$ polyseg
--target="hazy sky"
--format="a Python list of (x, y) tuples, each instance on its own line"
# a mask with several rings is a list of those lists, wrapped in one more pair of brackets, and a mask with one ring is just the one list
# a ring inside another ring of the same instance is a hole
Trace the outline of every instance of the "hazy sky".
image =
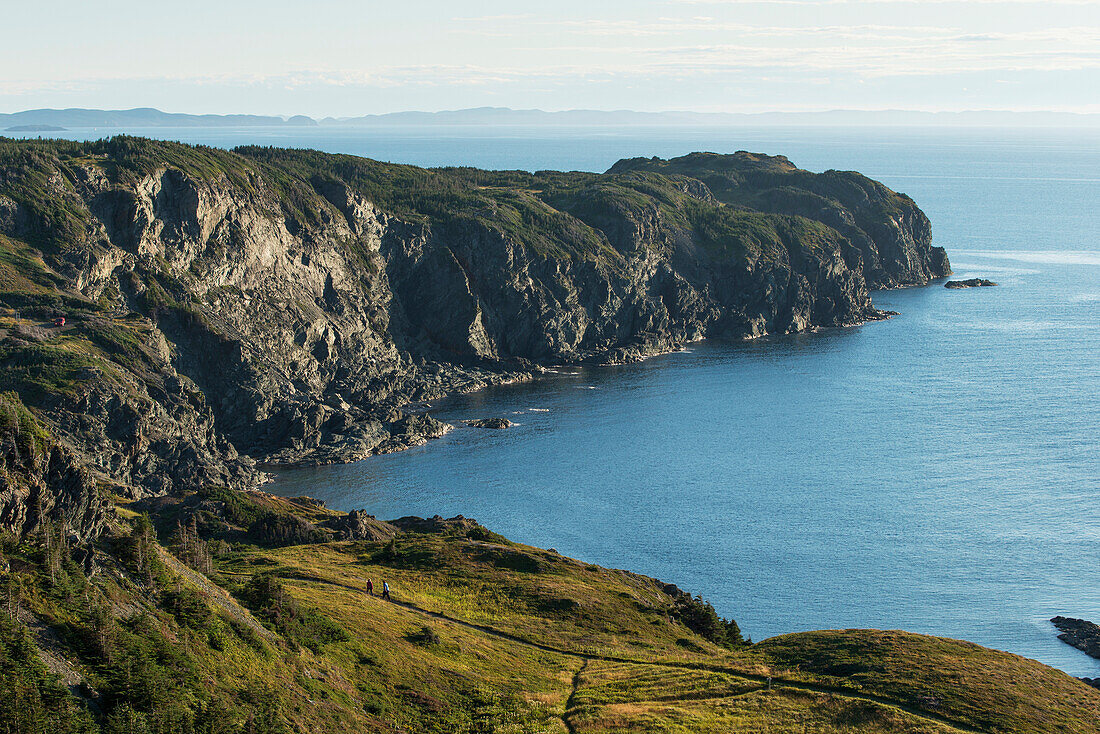
[(851, 109), (1041, 109), (1100, 112), (1100, 0), (664, 0), (441, 1), (437, 0), (314, 0), (305, 3), (276, 0), (14, 0), (5, 3), (0, 34), (0, 111), (75, 106), (114, 108), (153, 106), (169, 111), (328, 115), (343, 116), (411, 109), (437, 110), (487, 105), (516, 107), (728, 111)]

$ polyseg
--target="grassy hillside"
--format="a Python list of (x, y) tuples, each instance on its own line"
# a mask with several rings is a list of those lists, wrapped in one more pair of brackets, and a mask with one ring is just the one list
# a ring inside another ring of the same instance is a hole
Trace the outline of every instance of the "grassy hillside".
[[(102, 732), (417, 731), (458, 732), (1094, 732), (1100, 717), (1100, 692), (1041, 664), (967, 643), (896, 632), (846, 631), (795, 634), (749, 645), (703, 601), (650, 578), (598, 567), (507, 540), (468, 520), (372, 522), (377, 540), (336, 540), (345, 517), (307, 501), (244, 493), (213, 493), (118, 507), (111, 536), (100, 543), (93, 574), (69, 557), (60, 535), (2, 548), (11, 572), (4, 577), (0, 668), (1, 720), (17, 723), (11, 731)], [(71, 695), (40, 663), (38, 655), (70, 687)], [(383, 579), (393, 588), (392, 601), (379, 599)], [(367, 579), (374, 580), (375, 596), (366, 594)]]

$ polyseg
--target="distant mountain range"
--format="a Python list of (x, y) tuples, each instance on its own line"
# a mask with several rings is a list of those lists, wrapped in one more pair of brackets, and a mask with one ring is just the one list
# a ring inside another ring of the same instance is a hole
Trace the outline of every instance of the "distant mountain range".
[(535, 109), (523, 110), (495, 107), (483, 107), (461, 110), (434, 112), (401, 112), (349, 118), (324, 118), (320, 124), (367, 125), (458, 125), (468, 124), (584, 126), (679, 126), (773, 125), (872, 126), (887, 125), (988, 126), (1100, 126), (1100, 115), (1053, 112), (1017, 112), (995, 111), (929, 112), (898, 110), (867, 111), (853, 110), (839, 110), (816, 112), (716, 113), (676, 111), (660, 112), (577, 110), (550, 112)]
[(139, 108), (127, 110), (71, 109), (40, 109), (0, 115), (0, 129), (23, 128), (35, 128), (43, 131), (53, 127), (79, 128), (100, 127), (205, 127), (293, 125), (298, 126), (317, 126), (317, 121), (305, 116), (284, 117), (251, 115), (199, 115), (163, 112), (152, 108)]
[(481, 107), (468, 109), (434, 112), (413, 111), (340, 118), (327, 117), (318, 121), (303, 115), (289, 117), (250, 115), (198, 115), (164, 112), (150, 108), (122, 110), (64, 109), (40, 109), (0, 115), (0, 130), (21, 131), (48, 131), (57, 127), (80, 128), (307, 126), (325, 125), (364, 126), (502, 125), (529, 126), (672, 126), (679, 127), (780, 125), (803, 126), (931, 126), (1048, 127), (1100, 127), (1100, 115), (1057, 112), (970, 111), (948, 112), (838, 110), (817, 112), (713, 113), (675, 111), (661, 112), (574, 110), (552, 112), (535, 109), (519, 110), (500, 107)]

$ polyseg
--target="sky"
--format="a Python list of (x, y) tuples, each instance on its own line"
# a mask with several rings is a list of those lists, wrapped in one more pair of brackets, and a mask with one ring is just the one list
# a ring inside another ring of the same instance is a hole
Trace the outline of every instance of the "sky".
[(6, 3), (0, 28), (0, 113), (43, 107), (125, 108), (147, 106), (173, 112), (351, 116), (407, 110), (437, 110), (487, 106), (556, 110), (576, 108), (740, 112), (858, 109), (965, 110), (977, 109), (1100, 112), (1100, 0), (556, 0), (552, 2), (433, 0), (185, 0), (19, 0)]

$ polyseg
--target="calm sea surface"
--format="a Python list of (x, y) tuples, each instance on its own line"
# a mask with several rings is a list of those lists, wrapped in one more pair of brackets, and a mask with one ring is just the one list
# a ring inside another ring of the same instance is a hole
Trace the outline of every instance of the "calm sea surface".
[[(1047, 619), (1056, 614), (1100, 618), (1100, 131), (1047, 131), (775, 128), (583, 130), (479, 129), (134, 129), (139, 134), (227, 147), (247, 143), (316, 148), (424, 165), (467, 165), (496, 168), (604, 170), (620, 157), (682, 154), (694, 150), (780, 152), (808, 170), (856, 169), (914, 197), (933, 221), (936, 243), (947, 248), (958, 277), (989, 276), (1001, 287), (950, 292), (940, 285), (875, 294), (875, 303), (902, 316), (862, 327), (744, 343), (707, 342), (633, 366), (567, 370), (536, 383), (494, 389), (442, 403), (435, 414), (444, 420), (504, 416), (519, 424), (507, 431), (460, 429), (422, 448), (352, 464), (284, 473), (269, 489), (280, 494), (311, 494), (341, 509), (365, 508), (380, 516), (465, 514), (518, 541), (546, 547), (599, 564), (636, 570), (702, 593), (755, 639), (798, 630), (853, 627), (895, 628), (960, 638), (1033, 657), (1077, 675), (1100, 676), (1100, 663), (1059, 642)], [(76, 129), (61, 135), (88, 139), (117, 131)]]

